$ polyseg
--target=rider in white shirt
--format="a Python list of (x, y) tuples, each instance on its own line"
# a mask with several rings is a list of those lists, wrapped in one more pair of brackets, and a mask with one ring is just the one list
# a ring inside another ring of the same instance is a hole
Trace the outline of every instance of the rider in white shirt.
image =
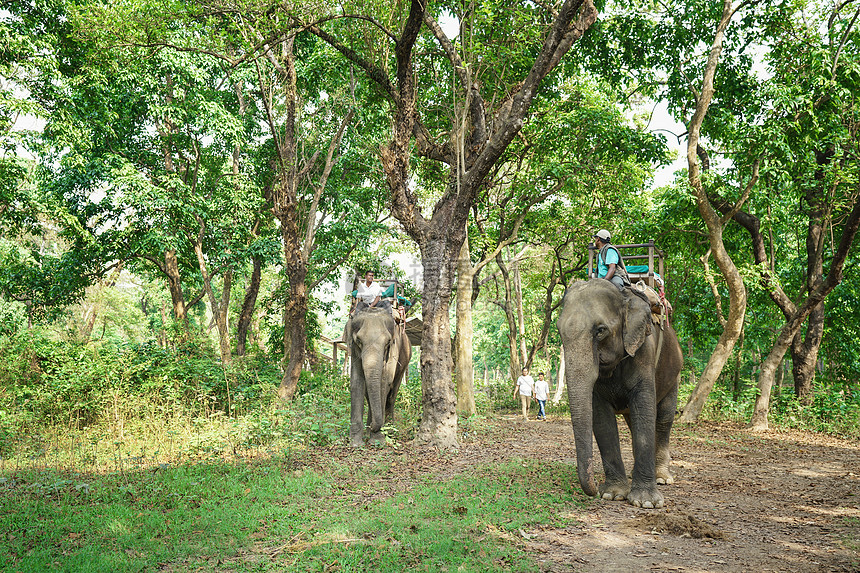
[(374, 275), (373, 271), (367, 271), (365, 278), (365, 282), (360, 283), (358, 286), (356, 296), (356, 302), (360, 300), (370, 307), (376, 306), (380, 300), (380, 297), (383, 291), (382, 287), (377, 283), (374, 282)]

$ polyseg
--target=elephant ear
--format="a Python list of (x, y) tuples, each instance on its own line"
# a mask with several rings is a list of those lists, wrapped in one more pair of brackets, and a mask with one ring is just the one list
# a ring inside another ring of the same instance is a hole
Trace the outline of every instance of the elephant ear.
[(644, 301), (626, 289), (623, 294), (624, 299), (623, 306), (624, 309), (623, 314), (624, 319), (622, 336), (625, 350), (630, 356), (634, 356), (637, 351), (644, 343), (647, 337), (651, 332), (651, 314), (649, 306)]

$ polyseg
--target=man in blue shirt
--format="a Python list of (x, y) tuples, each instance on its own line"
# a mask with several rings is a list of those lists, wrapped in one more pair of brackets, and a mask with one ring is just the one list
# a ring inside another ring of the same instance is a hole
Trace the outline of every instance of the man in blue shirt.
[(617, 249), (610, 244), (611, 239), (611, 235), (609, 231), (605, 229), (601, 229), (594, 236), (596, 245), (599, 249), (598, 260), (598, 277), (607, 279), (614, 284), (621, 290), (630, 283), (623, 261)]

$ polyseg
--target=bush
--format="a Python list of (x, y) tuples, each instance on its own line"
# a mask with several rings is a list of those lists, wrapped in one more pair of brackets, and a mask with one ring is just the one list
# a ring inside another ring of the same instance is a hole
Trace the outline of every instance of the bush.
[(53, 340), (36, 329), (0, 339), (0, 410), (26, 413), (45, 422), (79, 428), (94, 424), (107, 415), (117, 417), (120, 413), (125, 417), (142, 418), (146, 411), (124, 405), (140, 403), (130, 398), (138, 397), (150, 402), (163, 414), (180, 411), (207, 416), (219, 411), (229, 416), (255, 407), (269, 400), (280, 380), (280, 374), (274, 365), (256, 357), (239, 358), (225, 370), (214, 354), (202, 344), (190, 342), (175, 350), (162, 348), (154, 344), (116, 345), (108, 342), (87, 344)]

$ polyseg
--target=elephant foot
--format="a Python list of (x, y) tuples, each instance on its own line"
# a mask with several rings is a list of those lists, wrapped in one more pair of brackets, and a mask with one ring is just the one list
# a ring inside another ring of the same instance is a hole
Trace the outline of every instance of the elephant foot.
[(668, 469), (658, 469), (656, 473), (656, 483), (660, 485), (670, 485), (674, 483), (674, 475), (670, 473)]
[(661, 493), (654, 487), (650, 488), (632, 488), (628, 496), (628, 502), (636, 507), (640, 507), (646, 509), (658, 509), (664, 507), (664, 499)]
[(382, 446), (386, 445), (386, 437), (384, 433), (380, 431), (381, 432), (372, 433), (368, 442), (372, 445), (378, 446)]
[(350, 445), (353, 447), (364, 447), (364, 439), (362, 434), (355, 434), (350, 436)]
[(610, 484), (602, 483), (599, 489), (599, 496), (601, 499), (613, 501), (619, 501), (627, 499), (630, 489), (629, 484)]

